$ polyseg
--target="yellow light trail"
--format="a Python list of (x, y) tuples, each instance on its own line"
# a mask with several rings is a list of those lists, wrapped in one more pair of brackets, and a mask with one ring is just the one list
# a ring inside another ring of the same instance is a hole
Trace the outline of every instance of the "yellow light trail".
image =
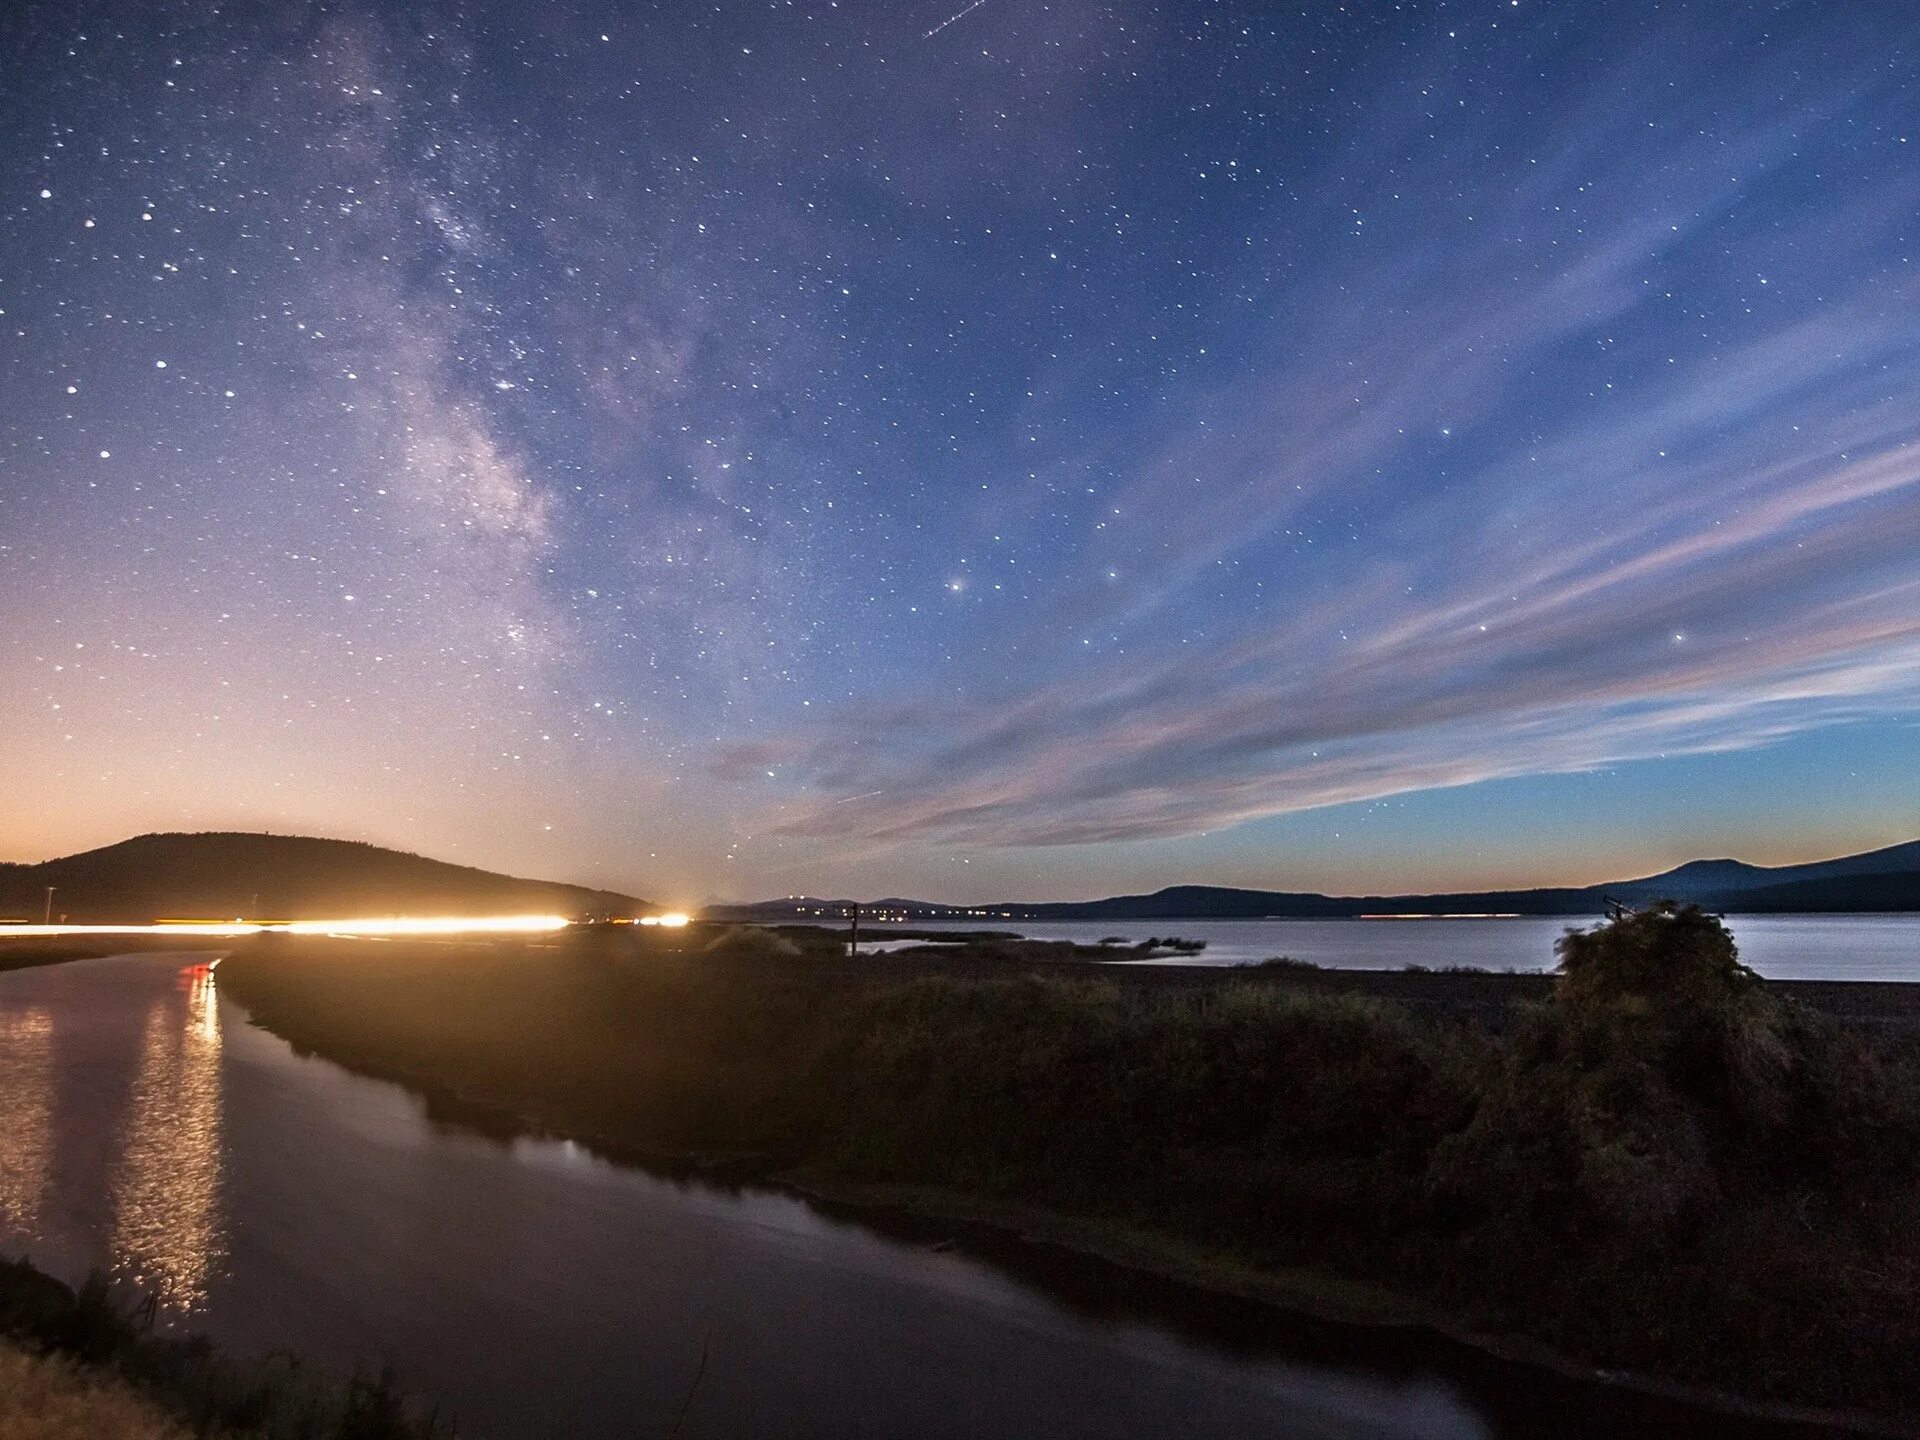
[(557, 932), (575, 923), (566, 917), (554, 915), (521, 915), (493, 917), (450, 917), (299, 920), (295, 921), (168, 921), (138, 925), (0, 925), (0, 938), (54, 938), (100, 936), (170, 935), (217, 938), (235, 938), (268, 933), (351, 936), (430, 936), (476, 934), (529, 934)]
[(1525, 918), (1518, 912), (1385, 912), (1381, 913), (1364, 913), (1356, 917), (1362, 920), (1409, 920), (1492, 919)]
[(290, 933), (299, 935), (398, 936), (451, 935), (475, 933), (546, 933), (566, 928), (573, 922), (563, 916), (526, 915), (488, 918), (405, 918), (333, 921), (293, 921), (284, 927)]

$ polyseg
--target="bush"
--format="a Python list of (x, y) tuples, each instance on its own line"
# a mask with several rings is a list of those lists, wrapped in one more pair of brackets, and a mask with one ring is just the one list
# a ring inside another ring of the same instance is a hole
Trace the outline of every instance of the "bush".
[[(1858, 1350), (1912, 1328), (1884, 1308), (1862, 1317), (1857, 1274), (1836, 1273), (1838, 1255), (1877, 1252), (1910, 1227), (1898, 1217), (1913, 1198), (1915, 1114), (1864, 1042), (1832, 1021), (1779, 998), (1738, 960), (1733, 938), (1718, 920), (1690, 907), (1665, 906), (1565, 936), (1553, 1001), (1530, 1008), (1513, 1030), (1468, 1127), (1439, 1146), (1430, 1180), (1438, 1217), (1458, 1227), (1457, 1284), (1467, 1275), (1530, 1330), (1568, 1334), (1646, 1365), (1705, 1377), (1744, 1372), (1756, 1387), (1833, 1393), (1834, 1377), (1859, 1366)], [(1801, 1292), (1793, 1327), (1780, 1317), (1780, 1277), (1827, 1273)], [(1756, 1331), (1747, 1350), (1710, 1356), (1699, 1347), (1707, 1336), (1741, 1336), (1744, 1326)], [(1775, 1341), (1796, 1326), (1799, 1335), (1783, 1356)], [(1733, 1241), (1766, 1234), (1765, 1248)]]
[(1720, 920), (1694, 907), (1665, 902), (1650, 909), (1621, 916), (1589, 931), (1569, 929), (1557, 943), (1558, 998), (1570, 1009), (1596, 1010), (1607, 1006), (1643, 1010), (1658, 1006), (1716, 1007), (1729, 1004), (1760, 986), (1759, 977), (1739, 962), (1733, 937)]

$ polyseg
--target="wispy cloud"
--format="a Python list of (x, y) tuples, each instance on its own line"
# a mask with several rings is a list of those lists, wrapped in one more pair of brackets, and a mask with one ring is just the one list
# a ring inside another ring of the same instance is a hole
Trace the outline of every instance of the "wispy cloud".
[[(779, 766), (801, 783), (776, 822), (784, 832), (863, 844), (1055, 845), (1194, 834), (1298, 809), (1521, 774), (1574, 771), (1630, 759), (1763, 745), (1802, 731), (1920, 705), (1920, 429), (1906, 400), (1920, 383), (1912, 280), (1885, 275), (1868, 257), (1915, 193), (1913, 175), (1889, 175), (1850, 206), (1847, 234), (1818, 212), (1761, 233), (1727, 218), (1799, 153), (1798, 116), (1656, 144), (1586, 117), (1573, 132), (1514, 149), (1512, 188), (1465, 220), (1439, 183), (1401, 185), (1416, 212), (1393, 238), (1326, 267), (1288, 332), (1265, 343), (1252, 377), (1188, 395), (1194, 422), (1135, 452), (1104, 523), (1055, 596), (1009, 635), (1006, 663), (943, 696), (839, 710), (810, 731), (734, 751), (722, 767)], [(1665, 352), (1681, 286), (1726, 288), (1731, 254), (1753, 299), (1716, 344)], [(1555, 265), (1522, 264), (1517, 233), (1556, 225)], [(1437, 224), (1469, 237), (1463, 244), (1422, 243)], [(1828, 261), (1811, 282), (1802, 257), (1811, 245)], [(1781, 275), (1804, 288), (1782, 299)]]

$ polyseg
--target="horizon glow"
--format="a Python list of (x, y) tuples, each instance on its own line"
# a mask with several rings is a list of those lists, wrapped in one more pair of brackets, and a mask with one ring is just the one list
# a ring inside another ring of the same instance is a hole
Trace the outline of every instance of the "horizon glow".
[(243, 829), (330, 835), (675, 901), (857, 893), (965, 904), (1086, 897), (1191, 882), (1344, 893), (1406, 893), (1609, 880), (1708, 855), (1784, 864), (1920, 836), (1920, 79), (1908, 3), (1786, 7), (1465, 3), (1183, 9), (1130, 0), (751, 7), (405, 3), (263, 4), (171, 23), (167, 8), (110, 3), (0, 16), (0, 126), (16, 163), (0, 206), (0, 737), (10, 765), (0, 857), (33, 861), (153, 830)]

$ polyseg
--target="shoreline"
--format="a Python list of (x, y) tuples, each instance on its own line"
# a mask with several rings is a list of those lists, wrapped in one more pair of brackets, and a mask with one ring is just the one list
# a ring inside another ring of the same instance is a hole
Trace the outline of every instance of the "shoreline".
[(1313, 1320), (1356, 1329), (1421, 1332), (1497, 1360), (1539, 1368), (1564, 1377), (1690, 1405), (1728, 1417), (1811, 1426), (1861, 1436), (1904, 1437), (1920, 1436), (1920, 1419), (1910, 1426), (1872, 1413), (1760, 1401), (1730, 1391), (1663, 1380), (1640, 1372), (1597, 1366), (1525, 1337), (1478, 1331), (1432, 1304), (1373, 1283), (1308, 1269), (1271, 1269), (1238, 1261), (1228, 1252), (1210, 1251), (1153, 1230), (1084, 1218), (1038, 1206), (992, 1200), (943, 1187), (903, 1183), (838, 1181), (786, 1173), (771, 1176), (768, 1186), (856, 1212), (889, 1213), (980, 1227), (1029, 1246), (1060, 1249), (1211, 1294), (1240, 1298)]

